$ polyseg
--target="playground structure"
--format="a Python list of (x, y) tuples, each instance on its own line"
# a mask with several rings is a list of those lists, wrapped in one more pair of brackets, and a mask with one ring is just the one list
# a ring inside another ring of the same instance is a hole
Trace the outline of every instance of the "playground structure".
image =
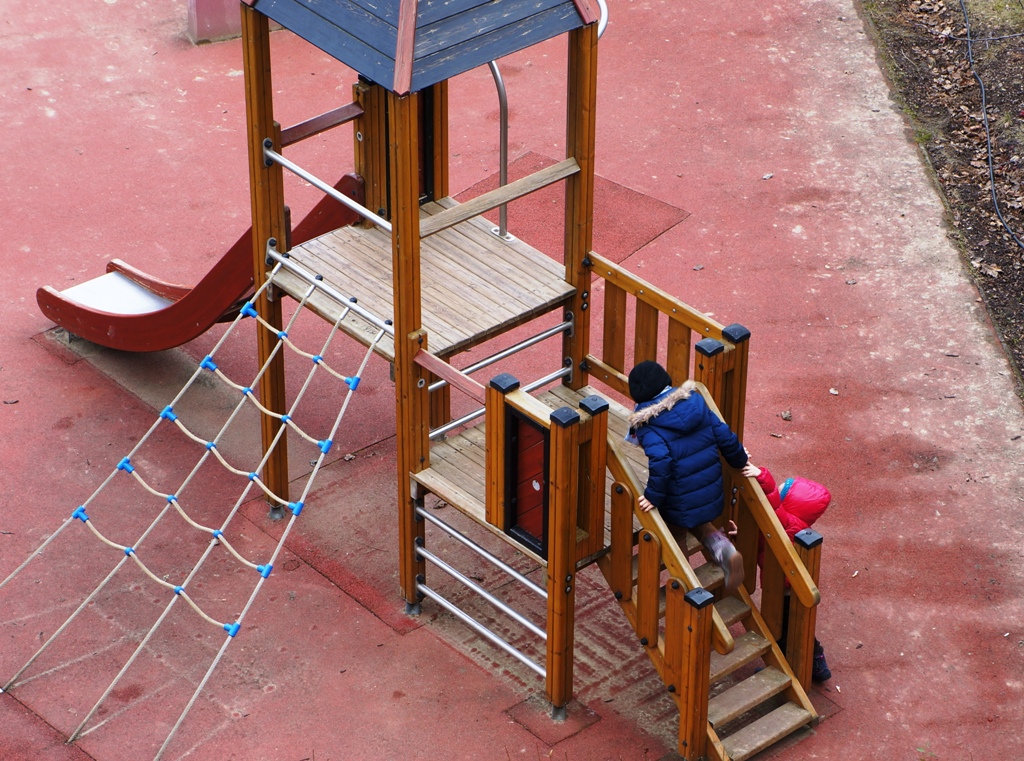
[[(253, 216), (251, 233), (231, 250), (236, 272), (247, 242), (253, 265), (218, 302), (212, 322), (231, 312), (254, 283), (266, 284), (269, 268), (278, 270), (251, 304), (259, 316), (259, 364), (268, 371), (259, 384), (266, 458), (261, 482), (288, 504), (283, 359), (274, 349), (283, 328), (279, 292), (295, 298), (394, 364), (397, 410), (400, 589), (411, 614), (427, 599), (461, 616), (427, 581), (427, 567), (439, 565), (425, 544), (426, 496), (435, 495), (547, 568), (545, 625), (533, 625), (545, 643), (545, 663), (536, 664), (483, 629), (482, 633), (544, 678), (546, 697), (559, 717), (572, 697), (574, 578), (583, 567), (597, 563), (680, 710), (679, 753), (685, 758), (744, 759), (817, 718), (803, 688), (809, 683), (821, 537), (809, 531), (793, 549), (755, 483), (729, 472), (727, 513), (737, 522), (749, 580), (754, 580), (758, 533), (767, 539), (760, 605), (742, 588), (735, 597), (715, 593), (722, 580), (714, 565), (690, 565), (698, 545), (678, 546), (659, 517), (636, 509), (646, 470), (643, 454), (621, 446), (628, 409), (594, 389), (593, 382), (622, 398), (628, 366), (645, 359), (662, 359), (677, 383), (691, 376), (729, 425), (742, 436), (749, 332), (717, 323), (590, 250), (592, 241), (598, 14), (586, 1), (551, 3), (534, 15), (535, 4), (500, 2), (501, 17), (470, 24), (477, 6), (440, 19), (413, 3), (390, 3), (388, 23), (375, 18), (367, 25), (306, 15), (299, 3), (258, 1), (242, 9)], [(460, 205), (448, 196), (448, 79), (490, 60), (561, 34), (568, 35), (566, 160)], [(360, 73), (352, 105), (283, 130), (273, 120), (268, 18), (312, 42)], [(490, 360), (459, 371), (451, 358), (543, 315), (561, 316), (561, 321), (521, 345), (551, 338), (561, 342), (552, 372), (528, 384), (501, 374), (484, 386), (470, 376)], [(488, 223), (480, 215), (558, 181), (566, 187), (563, 265)], [(362, 181), (364, 201), (355, 202), (285, 159), (283, 148), (313, 133), (351, 121), (356, 134), (355, 171)], [(283, 168), (297, 173), (366, 220), (360, 225), (319, 223), (289, 236), (283, 196)], [(482, 405), (483, 426), (470, 427), (480, 414), (451, 419), (452, 388)], [(712, 698), (733, 673), (760, 659), (767, 668)], [(786, 653), (776, 646), (786, 600), (791, 607)], [(386, 333), (348, 307), (355, 298), (361, 312), (393, 323)], [(373, 43), (376, 53), (341, 38), (340, 23), (355, 42)], [(592, 347), (591, 323), (601, 328), (600, 354)], [(390, 60), (379, 56), (381, 48), (397, 51)]]

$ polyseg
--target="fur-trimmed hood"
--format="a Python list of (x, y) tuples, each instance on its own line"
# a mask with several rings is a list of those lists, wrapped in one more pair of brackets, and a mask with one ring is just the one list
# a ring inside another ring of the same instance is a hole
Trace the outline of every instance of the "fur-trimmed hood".
[(629, 428), (634, 429), (646, 423), (658, 415), (673, 408), (676, 403), (690, 398), (696, 387), (695, 381), (687, 380), (682, 385), (659, 397), (632, 413), (629, 419)]

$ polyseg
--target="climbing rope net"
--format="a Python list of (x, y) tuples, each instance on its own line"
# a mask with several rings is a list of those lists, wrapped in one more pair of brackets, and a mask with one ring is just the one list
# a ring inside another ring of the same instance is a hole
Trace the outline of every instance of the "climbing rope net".
[[(240, 312), (174, 399), (164, 409), (136, 445), (121, 459), (95, 491), (65, 519), (61, 525), (0, 584), (1, 591), (71, 526), (81, 526), (120, 560), (32, 656), (0, 689), (0, 693), (10, 691), (24, 674), (130, 561), (167, 593), (167, 600), (160, 614), (94, 706), (67, 739), (70, 744), (78, 738), (159, 629), (181, 599), (203, 620), (226, 633), (222, 644), (154, 758), (159, 761), (199, 697), (241, 627), (264, 583), (270, 576), (328, 454), (374, 348), (387, 335), (393, 335), (390, 320), (382, 320), (364, 311), (354, 299), (346, 299), (306, 272), (297, 272), (310, 284), (284, 328), (279, 330), (261, 318), (253, 304), (284, 268), (296, 273), (298, 267), (280, 254), (262, 287), (241, 307)], [(190, 592), (190, 585), (218, 548), (252, 571), (256, 580), (237, 617), (223, 621), (207, 612)], [(198, 460), (177, 487), (169, 493), (156, 488), (133, 458), (162, 427), (172, 425), (202, 450)], [(123, 478), (132, 479), (160, 508), (149, 524), (127, 545), (115, 540), (100, 520), (90, 517), (90, 509), (105, 491), (118, 489)], [(169, 515), (177, 515), (198, 534), (209, 536), (201, 555), (182, 578), (169, 580), (147, 565), (146, 540)], [(289, 517), (278, 540), (267, 558), (249, 559), (230, 541), (231, 525), (244, 503), (259, 494)], [(249, 385), (236, 384), (218, 365), (216, 356), (243, 320), (256, 320), (278, 340)], [(174, 409), (194, 385), (207, 382), (210, 375), (238, 394), (238, 400), (220, 429), (209, 439), (195, 433)], [(291, 501), (275, 493), (259, 475), (276, 450), (286, 440), (285, 431), (292, 431), (315, 448), (318, 453), (297, 500)], [(281, 421), (276, 433), (259, 462), (250, 469), (237, 468), (222, 452), (219, 445), (248, 404), (255, 407), (260, 415)], [(189, 490), (201, 468), (212, 461), (228, 472), (244, 479), (245, 485), (219, 524), (210, 526), (196, 519)], [(264, 380), (269, 367), (285, 348), (311, 362), (309, 372), (286, 413), (275, 412), (262, 405), (253, 390)], [(328, 431), (322, 438), (308, 432), (295, 421), (295, 414), (319, 372), (335, 378), (343, 392), (341, 405)], [(304, 351), (288, 336), (311, 296), (319, 289), (342, 304), (341, 311), (316, 354)], [(377, 328), (354, 376), (343, 375), (328, 365), (324, 357), (340, 331), (343, 320), (359, 317)]]

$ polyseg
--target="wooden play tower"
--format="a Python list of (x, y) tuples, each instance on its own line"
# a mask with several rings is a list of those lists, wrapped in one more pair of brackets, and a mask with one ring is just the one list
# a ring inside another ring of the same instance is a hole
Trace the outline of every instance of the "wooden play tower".
[[(685, 758), (743, 759), (818, 719), (804, 689), (810, 681), (821, 536), (809, 531), (791, 544), (756, 483), (728, 470), (726, 516), (736, 520), (749, 580), (755, 579), (758, 536), (766, 538), (759, 605), (743, 587), (734, 597), (721, 594), (721, 571), (701, 561), (698, 544), (678, 545), (657, 513), (642, 513), (635, 504), (647, 474), (643, 452), (621, 443), (626, 429), (626, 373), (635, 362), (655, 358), (665, 363), (677, 384), (690, 377), (735, 431), (743, 431), (749, 332), (740, 325), (723, 326), (594, 252), (592, 248), (598, 39), (603, 10), (592, 0), (252, 0), (242, 7), (255, 281), (263, 283), (269, 265), (284, 263), (275, 289), (260, 296), (256, 308), (271, 326), (281, 326), (283, 294), (296, 298), (315, 285), (308, 306), (333, 323), (351, 303), (360, 307), (342, 322), (342, 329), (366, 345), (386, 331), (373, 350), (393, 364), (396, 399), (400, 591), (411, 614), (426, 600), (459, 614), (427, 582), (428, 567), (437, 559), (425, 546), (425, 498), (433, 494), (546, 569), (546, 583), (531, 585), (545, 601), (546, 622), (534, 627), (544, 643), (542, 664), (504, 645), (542, 677), (555, 718), (563, 716), (572, 694), (576, 574), (596, 563), (680, 710), (679, 753)], [(461, 73), (555, 37), (567, 37), (565, 159), (461, 204), (449, 197), (449, 80)], [(273, 119), (269, 26), (274, 21), (358, 72), (352, 103), (283, 130)], [(459, 370), (451, 358), (541, 318), (545, 329), (521, 344), (555, 343), (549, 373), (532, 382), (499, 373), (483, 383), (470, 376), (489, 362)], [(490, 224), (482, 215), (557, 182), (564, 186), (564, 233), (561, 252), (541, 252)], [(358, 213), (360, 220), (289, 248), (282, 170), (293, 171)], [(287, 146), (343, 123), (354, 128), (354, 174), (344, 195), (284, 158)], [(272, 411), (285, 411), (284, 360), (271, 356), (272, 330), (260, 328), (260, 363), (272, 362), (259, 391), (262, 404)], [(277, 447), (263, 474), (276, 494), (288, 495), (286, 447)], [(452, 390), (477, 402), (480, 412), (452, 420)], [(264, 415), (265, 447), (278, 435), (280, 420)], [(776, 645), (786, 604), (790, 623), (785, 653)]]

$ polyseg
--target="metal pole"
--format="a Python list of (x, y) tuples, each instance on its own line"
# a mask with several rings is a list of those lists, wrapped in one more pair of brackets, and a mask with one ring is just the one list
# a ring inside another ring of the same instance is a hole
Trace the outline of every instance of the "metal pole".
[[(469, 375), (475, 372), (534, 345), (548, 338), (571, 329), (573, 325), (573, 321), (565, 321), (549, 329), (469, 366), (460, 372)], [(448, 381), (440, 380), (430, 385), (429, 390), (434, 391), (448, 385)]]
[(287, 159), (282, 155), (271, 149), (269, 138), (264, 144), (264, 156), (266, 160), (274, 162), (289, 170), (325, 193), (370, 221), (380, 228), (388, 232), (392, 232), (392, 226), (389, 222), (350, 198), (339, 192), (331, 186)]
[(541, 639), (546, 641), (547, 635), (545, 631), (528, 619), (446, 562), (422, 547), (417, 547), (417, 555), (428, 560), (499, 610), (507, 615)]
[(453, 528), (422, 508), (416, 508), (417, 514), (433, 524), (450, 536), (484, 559), (491, 563), (544, 599), (548, 598), (546, 588), (540, 586), (475, 543)]
[(426, 585), (418, 582), (416, 590), (431, 599), (482, 636), (510, 655), (514, 657), (540, 676), (546, 679), (546, 669), (534, 662), (525, 655), (516, 649), (492, 631), (471, 617), (441, 595)]

